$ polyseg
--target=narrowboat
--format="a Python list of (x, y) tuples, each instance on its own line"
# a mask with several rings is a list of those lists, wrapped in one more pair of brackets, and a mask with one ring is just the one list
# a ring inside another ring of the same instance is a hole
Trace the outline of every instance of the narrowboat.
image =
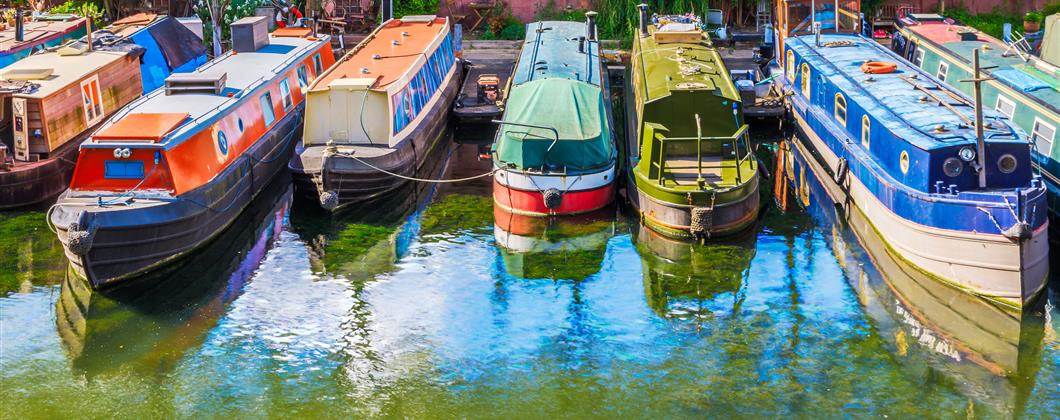
[(494, 203), (494, 237), (500, 252), (500, 258), (506, 273), (518, 279), (544, 279), (578, 281), (586, 280), (601, 270), (609, 241), (616, 233), (614, 208), (610, 206), (591, 212), (559, 218), (544, 218), (514, 213)]
[(790, 195), (797, 197), (789, 211), (804, 212), (825, 229), (825, 235), (850, 287), (888, 349), (903, 357), (896, 359), (915, 372), (924, 372), (925, 367), (949, 379), (967, 394), (986, 396), (980, 401), (1000, 413), (1020, 412), (1034, 386), (1021, 382), (1018, 378), (1034, 378), (1039, 366), (1026, 360), (1035, 360), (1044, 331), (1041, 312), (1020, 316), (982, 299), (941, 283), (897, 255), (876, 232), (864, 213), (844, 206), (845, 193), (833, 179), (814, 175), (822, 172), (821, 165), (800, 142), (787, 140), (780, 143), (777, 154), (779, 189), (792, 190)]
[(15, 24), (0, 32), (0, 69), (4, 68), (39, 51), (57, 46), (73, 39), (77, 39), (86, 35), (86, 29), (87, 19), (72, 14), (44, 14), (26, 19), (27, 13), (20, 19), (15, 18)]
[(329, 211), (339, 211), (354, 203), (391, 192), (407, 183), (426, 162), (426, 157), (446, 139), (450, 105), (458, 93), (462, 71), (454, 53), (453, 36), (448, 18), (432, 16), (407, 16), (387, 21), (312, 83), (307, 92), (306, 119), (303, 138), (289, 164), (298, 189)]
[(638, 31), (633, 42), (631, 74), (627, 78), (627, 148), (627, 196), (645, 225), (669, 237), (699, 240), (738, 233), (753, 224), (759, 212), (758, 164), (749, 144), (748, 129), (743, 120), (740, 97), (720, 56), (713, 46), (699, 19), (687, 16), (655, 16), (649, 20), (647, 6), (641, 5)]
[(896, 21), (899, 28), (892, 41), (892, 49), (913, 64), (967, 95), (973, 95), (974, 84), (967, 80), (974, 78), (971, 60), (972, 50), (979, 49), (984, 74), (991, 79), (982, 83), (982, 99), (984, 107), (991, 108), (1010, 119), (1031, 136), (1033, 164), (1044, 179), (1048, 192), (1049, 207), (1054, 220), (1060, 220), (1060, 141), (1057, 137), (1057, 129), (1060, 125), (1060, 70), (1057, 66), (972, 28), (934, 14), (909, 14)]
[(493, 198), (496, 203), (507, 211), (532, 216), (562, 215), (584, 213), (603, 208), (613, 201), (618, 170), (606, 69), (602, 64), (594, 21), (595, 13), (589, 11), (586, 23), (550, 21), (527, 24), (526, 38), (507, 87), (502, 120), (491, 149), (494, 166)]
[(840, 199), (862, 213), (896, 255), (941, 282), (992, 301), (1010, 310), (1019, 311), (1043, 291), (1048, 273), (1048, 225), (1044, 184), (1033, 172), (1028, 136), (1001, 114), (988, 109), (982, 111), (981, 136), (976, 134), (976, 105), (960, 93), (870, 39), (858, 34), (858, 1), (820, 5), (811, 0), (790, 0), (779, 3), (778, 16), (787, 17), (779, 24), (778, 54), (791, 113), (806, 140), (802, 143), (821, 164), (820, 177), (832, 177), (842, 186), (846, 196)]
[(73, 171), (79, 144), (106, 118), (134, 99), (155, 89), (169, 74), (191, 70), (205, 62), (205, 48), (197, 36), (174, 19), (164, 16), (145, 23), (117, 23), (106, 29), (93, 32), (91, 50), (85, 38), (71, 42), (56, 50), (30, 56), (0, 71), (0, 140), (0, 208), (23, 207), (54, 198), (66, 188)]
[(162, 267), (207, 243), (227, 227), (279, 171), (283, 170), (301, 131), (304, 98), (303, 89), (334, 60), (328, 36), (314, 37), (309, 29), (286, 28), (268, 34), (265, 17), (248, 17), (233, 23), (233, 50), (208, 62), (193, 72), (168, 76), (165, 87), (133, 102), (108, 120), (81, 146), (70, 187), (47, 212), (75, 272), (97, 289)]

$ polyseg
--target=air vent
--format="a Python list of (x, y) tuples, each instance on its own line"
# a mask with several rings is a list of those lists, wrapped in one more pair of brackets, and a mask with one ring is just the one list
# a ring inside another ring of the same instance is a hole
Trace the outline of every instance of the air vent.
[(224, 89), (227, 76), (227, 73), (214, 74), (194, 73), (176, 73), (167, 77), (165, 87), (166, 91), (166, 95), (187, 94), (212, 94), (219, 95)]

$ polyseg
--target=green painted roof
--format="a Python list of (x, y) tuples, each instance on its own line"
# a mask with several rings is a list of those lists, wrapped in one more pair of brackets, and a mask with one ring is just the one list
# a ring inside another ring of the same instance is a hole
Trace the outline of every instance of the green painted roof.
[[(657, 43), (653, 36), (639, 37), (635, 41), (639, 43), (638, 56), (633, 58), (645, 67), (639, 75), (642, 79), (636, 82), (647, 85), (647, 95), (645, 102), (653, 101), (670, 95), (673, 91), (688, 90), (703, 90), (716, 91), (720, 96), (737, 101), (739, 97), (725, 66), (706, 34), (702, 34), (700, 43)], [(654, 34), (657, 29), (653, 26), (649, 26), (649, 33)]]

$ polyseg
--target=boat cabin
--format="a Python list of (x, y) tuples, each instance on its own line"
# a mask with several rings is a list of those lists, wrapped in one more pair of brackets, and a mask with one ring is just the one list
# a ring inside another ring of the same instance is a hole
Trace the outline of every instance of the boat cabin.
[(20, 83), (21, 88), (11, 94), (13, 153), (16, 161), (32, 162), (48, 158), (51, 153), (102, 122), (105, 117), (121, 108), (142, 94), (139, 72), (139, 56), (133, 53), (110, 51), (84, 51), (73, 49), (61, 49), (57, 51), (33, 55), (11, 65), (0, 71), (0, 84)]
[(455, 55), (449, 21), (446, 17), (424, 16), (407, 16), (387, 22), (376, 29), (369, 37), (313, 82), (307, 92), (306, 118), (303, 141), (305, 147), (330, 143), (343, 144), (376, 145), (393, 148), (409, 136), (434, 106), (451, 77), (456, 77)]

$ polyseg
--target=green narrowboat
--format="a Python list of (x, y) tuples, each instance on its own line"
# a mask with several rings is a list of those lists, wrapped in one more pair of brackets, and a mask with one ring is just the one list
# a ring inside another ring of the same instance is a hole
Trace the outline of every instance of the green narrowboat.
[(628, 168), (627, 195), (646, 226), (667, 236), (692, 239), (703, 239), (736, 233), (750, 226), (756, 219), (759, 209), (758, 182), (758, 165), (751, 151), (738, 94), (723, 63), (698, 18), (686, 16), (653, 16), (649, 22), (646, 5), (640, 7), (640, 25), (633, 47), (631, 74), (627, 78)]
[(1060, 143), (1057, 139), (1057, 129), (1060, 125), (1060, 68), (977, 30), (936, 14), (907, 14), (897, 21), (899, 29), (892, 41), (892, 49), (920, 68), (935, 75), (948, 84), (970, 96), (974, 95), (971, 58), (973, 49), (980, 49), (983, 71), (989, 78), (982, 86), (982, 100), (984, 108), (991, 108), (1006, 116), (1030, 136), (1035, 166), (1045, 182), (1050, 211), (1055, 221), (1060, 219)]

